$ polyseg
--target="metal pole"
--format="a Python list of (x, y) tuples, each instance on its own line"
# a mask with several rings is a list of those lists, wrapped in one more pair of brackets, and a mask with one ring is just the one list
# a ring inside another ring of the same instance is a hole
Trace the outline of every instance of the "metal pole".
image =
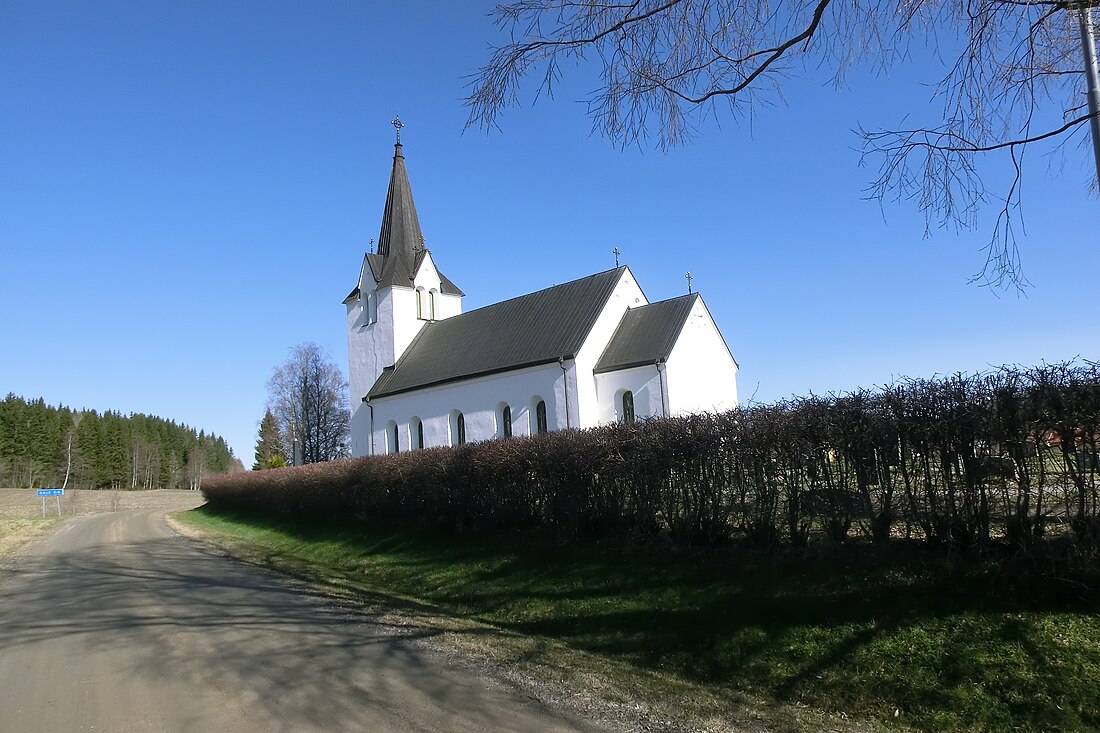
[(1090, 123), (1095, 161), (1097, 170), (1097, 183), (1100, 188), (1100, 79), (1098, 73), (1097, 58), (1091, 13), (1091, 6), (1087, 3), (1083, 3), (1078, 6), (1078, 10), (1084, 58), (1088, 92), (1088, 106), (1091, 117)]

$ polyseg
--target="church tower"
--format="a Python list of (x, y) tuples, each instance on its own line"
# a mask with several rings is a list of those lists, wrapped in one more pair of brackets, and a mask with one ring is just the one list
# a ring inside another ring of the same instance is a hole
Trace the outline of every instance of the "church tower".
[(426, 249), (411, 191), (400, 136), (403, 125), (398, 117), (393, 122), (398, 134), (376, 253), (365, 253), (356, 288), (346, 297), (351, 412), (352, 455), (363, 455), (370, 452), (368, 445), (358, 445), (363, 441), (369, 441), (371, 432), (369, 409), (362, 401), (384, 369), (393, 367), (420, 330), (430, 322), (460, 314), (462, 292), (436, 267), (430, 251)]

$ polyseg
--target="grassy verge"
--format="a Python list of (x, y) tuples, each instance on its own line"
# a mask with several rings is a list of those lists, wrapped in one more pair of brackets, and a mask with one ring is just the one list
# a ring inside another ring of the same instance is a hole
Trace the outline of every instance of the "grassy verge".
[(177, 516), (184, 522), (215, 533), (251, 558), (357, 590), (387, 593), (423, 602), (444, 615), (490, 624), (533, 648), (547, 642), (611, 664), (618, 673), (643, 675), (697, 693), (696, 714), (718, 701), (764, 699), (773, 711), (812, 708), (929, 731), (1041, 730), (1080, 731), (1100, 729), (1100, 593), (1086, 583), (1038, 579), (995, 563), (965, 562), (896, 550), (881, 553), (860, 547), (823, 553), (757, 554), (740, 549), (700, 552), (570, 546), (512, 538), (465, 538), (355, 526), (320, 526), (267, 517), (245, 517), (202, 509)]
[(8, 517), (0, 516), (0, 562), (44, 533), (60, 520), (54, 517), (42, 518), (18, 517)]

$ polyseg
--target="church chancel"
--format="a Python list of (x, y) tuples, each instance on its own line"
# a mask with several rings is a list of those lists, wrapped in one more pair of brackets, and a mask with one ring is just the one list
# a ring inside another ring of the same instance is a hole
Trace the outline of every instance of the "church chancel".
[(698, 292), (650, 304), (628, 267), (622, 266), (463, 313), (463, 292), (440, 269), (431, 251), (426, 248), (415, 208), (400, 139), (401, 120), (394, 120), (398, 135), (376, 251), (365, 254), (356, 286), (346, 299), (353, 456), (379, 454), (662, 416), (729, 409), (737, 405), (736, 377), (738, 366)]

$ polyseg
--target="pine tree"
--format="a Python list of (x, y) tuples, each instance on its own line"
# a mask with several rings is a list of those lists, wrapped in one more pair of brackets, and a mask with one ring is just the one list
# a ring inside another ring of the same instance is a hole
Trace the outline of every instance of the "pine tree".
[(99, 414), (91, 410), (75, 411), (61, 405), (53, 408), (40, 398), (30, 401), (9, 393), (0, 403), (0, 486), (62, 486), (76, 488), (178, 488), (184, 485), (184, 470), (189, 455), (197, 449), (202, 455), (200, 474), (210, 475), (243, 469), (223, 438), (157, 417), (140, 414), (123, 415), (112, 410)]
[(268, 408), (260, 424), (253, 470), (258, 470), (281, 467), (287, 464), (286, 457), (283, 451), (278, 421)]

